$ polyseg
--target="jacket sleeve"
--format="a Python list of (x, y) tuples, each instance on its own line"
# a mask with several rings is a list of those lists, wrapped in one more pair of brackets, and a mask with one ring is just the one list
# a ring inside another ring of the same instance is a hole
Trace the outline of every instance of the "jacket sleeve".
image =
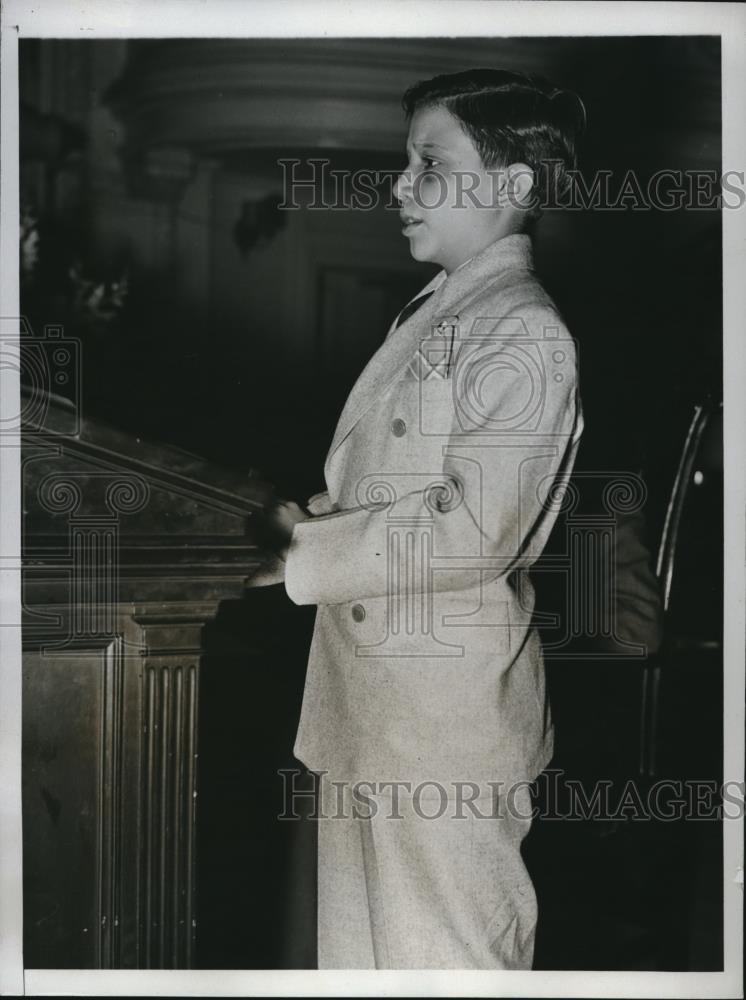
[[(559, 508), (558, 488), (568, 479), (582, 423), (577, 400), (573, 343), (565, 333), (561, 349), (570, 355), (559, 381), (552, 358), (559, 357), (556, 342), (544, 342), (540, 333), (547, 324), (557, 329), (557, 315), (537, 306), (518, 319), (530, 333), (530, 356), (524, 344), (510, 343), (511, 318), (500, 321), (485, 342), (470, 346), (468, 378), (457, 380), (459, 406), (454, 404), (439, 477), (428, 488), (409, 491), (388, 501), (322, 515), (296, 524), (287, 555), (285, 585), (289, 597), (297, 604), (334, 604), (392, 594), (392, 588), (407, 587), (414, 591), (450, 591), (476, 586), (481, 580), (498, 578), (519, 566), (530, 565), (540, 553)], [(402, 570), (401, 553), (408, 546), (420, 553), (427, 547), (428, 559), (412, 559), (412, 571)], [(524, 419), (528, 399), (533, 399), (532, 422)], [(472, 393), (476, 402), (461, 397)], [(532, 363), (521, 364), (522, 355)]]

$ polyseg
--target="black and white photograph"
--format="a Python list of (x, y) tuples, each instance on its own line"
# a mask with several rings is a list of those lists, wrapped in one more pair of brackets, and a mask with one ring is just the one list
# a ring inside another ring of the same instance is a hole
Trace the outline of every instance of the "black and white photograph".
[(746, 9), (737, 3), (516, 3), (491, 0), (369, 2), (110, 0), (97, 4), (7, 1), (2, 10), (2, 300), (0, 304), (0, 767), (0, 995), (298, 995), (742, 997), (746, 542), (745, 421)]

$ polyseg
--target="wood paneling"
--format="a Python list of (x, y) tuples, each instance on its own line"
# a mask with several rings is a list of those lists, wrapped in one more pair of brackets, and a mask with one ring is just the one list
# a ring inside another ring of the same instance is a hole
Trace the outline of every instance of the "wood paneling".
[(186, 453), (131, 439), (98, 423), (80, 420), (70, 435), (69, 406), (50, 398), (43, 410), (44, 424), (26, 423), (24, 442), (24, 540), (23, 773), (25, 964), (33, 968), (189, 968), (193, 962), (196, 928), (196, 850), (199, 674), (205, 650), (203, 632), (223, 600), (243, 595), (245, 578), (261, 557), (250, 535), (251, 514), (267, 495), (268, 484), (215, 468)]
[(99, 968), (119, 967), (122, 960), (123, 928), (133, 917), (122, 910), (122, 872), (137, 861), (132, 842), (125, 834), (127, 824), (123, 815), (123, 799), (137, 787), (125, 771), (124, 725), (127, 680), (121, 635), (89, 642), (79, 640), (54, 653), (40, 645), (25, 644), (23, 674), (24, 909), (26, 954), (31, 958), (44, 956), (44, 964), (50, 967)]

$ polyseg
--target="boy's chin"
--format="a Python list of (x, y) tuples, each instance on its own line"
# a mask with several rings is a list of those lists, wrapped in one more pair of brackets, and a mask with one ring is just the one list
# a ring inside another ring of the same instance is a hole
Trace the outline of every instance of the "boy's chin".
[(410, 244), (409, 249), (411, 257), (419, 262), (435, 264), (442, 267), (443, 265), (439, 259), (440, 255), (435, 251), (424, 246), (418, 246), (415, 240), (410, 240)]

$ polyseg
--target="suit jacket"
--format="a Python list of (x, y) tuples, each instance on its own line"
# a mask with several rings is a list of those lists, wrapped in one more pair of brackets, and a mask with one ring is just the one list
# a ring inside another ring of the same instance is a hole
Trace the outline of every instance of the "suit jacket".
[(435, 292), (402, 326), (391, 330), (360, 376), (344, 406), (325, 463), (326, 492), (311, 499), (313, 517), (295, 526), (286, 562), (285, 587), (295, 604), (318, 604), (295, 753), (309, 768), (348, 781), (402, 781), (453, 796), (456, 783), (531, 780), (546, 766), (552, 754), (553, 730), (547, 705), (540, 640), (531, 623), (534, 596), (527, 570), (541, 551), (558, 512), (583, 425), (576, 388), (575, 348), (555, 307), (533, 273), (530, 237), (520, 234), (498, 240), (448, 276), (442, 271), (424, 288)]

